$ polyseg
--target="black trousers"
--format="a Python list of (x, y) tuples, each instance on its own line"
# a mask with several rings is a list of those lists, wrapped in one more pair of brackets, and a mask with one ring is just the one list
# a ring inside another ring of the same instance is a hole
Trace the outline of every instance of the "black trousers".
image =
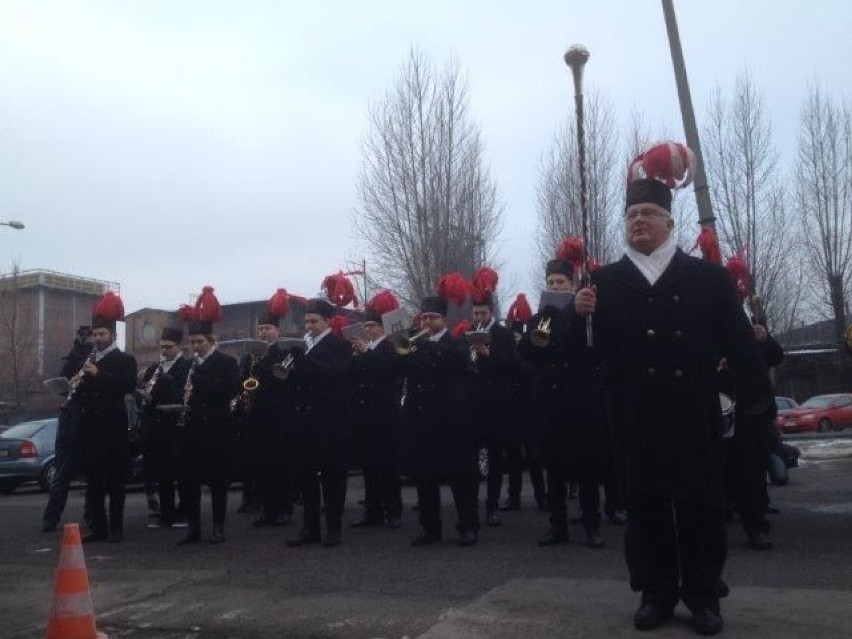
[[(109, 531), (118, 532), (123, 531), (123, 517), (125, 501), (125, 478), (123, 473), (94, 473), (86, 475), (87, 486), (85, 494), (86, 510), (89, 514), (89, 525), (92, 531), (97, 534), (105, 534)], [(109, 515), (108, 519), (105, 503), (107, 494), (109, 498)]]
[(325, 515), (327, 531), (340, 533), (342, 529), (342, 515), (344, 509), (347, 485), (347, 470), (340, 468), (311, 469), (303, 468), (297, 471), (297, 483), (301, 490), (303, 498), (303, 528), (312, 536), (319, 537), (321, 527), (321, 507), (323, 495), (325, 500)]
[(600, 474), (597, 469), (590, 466), (572, 464), (565, 460), (550, 461), (547, 467), (548, 501), (551, 512), (550, 519), (551, 525), (567, 529), (567, 513), (568, 483), (575, 480), (578, 484), (579, 492), (579, 500), (584, 528), (588, 531), (597, 531), (600, 523), (600, 499), (599, 486), (601, 479)]
[[(475, 475), (452, 477), (448, 482), (452, 492), (458, 519), (457, 528), (458, 532), (479, 531), (478, 506), (478, 477)], [(427, 533), (440, 537), (442, 532), (440, 486), (440, 480), (434, 479), (417, 479), (416, 484), (418, 499), (418, 512), (420, 525)]]
[(291, 498), (291, 474), (289, 470), (279, 466), (267, 465), (261, 469), (259, 486), (261, 493), (262, 508), (265, 517), (273, 519), (283, 514), (291, 515), (293, 510)]
[(506, 446), (506, 469), (509, 475), (508, 496), (512, 499), (520, 499), (523, 481), (523, 467), (526, 462), (534, 495), (538, 499), (543, 499), (546, 493), (543, 468), (541, 464), (530, 459), (529, 450), (525, 445), (517, 443)]
[[(191, 531), (200, 531), (201, 482), (194, 479), (181, 479), (179, 486), (181, 503), (185, 513)], [(207, 481), (211, 491), (212, 519), (214, 525), (224, 527), (226, 517), (228, 489), (230, 482), (226, 480)]]
[(620, 480), (613, 464), (610, 464), (604, 475), (603, 481), (605, 501), (604, 508), (606, 513), (612, 515), (615, 511), (624, 510), (626, 506), (624, 499)]
[(488, 441), (485, 446), (488, 456), (488, 467), (486, 500), (485, 501), (487, 513), (497, 510), (502, 489), (503, 475), (505, 471), (504, 464), (504, 451), (506, 448), (505, 443), (501, 441)]
[(744, 532), (749, 536), (759, 533), (770, 533), (770, 525), (765, 515), (767, 500), (765, 462), (768, 452), (753, 429), (758, 425), (754, 421), (746, 418), (739, 431), (725, 444), (726, 464), (726, 475), (729, 500), (739, 514)]
[(173, 523), (177, 518), (176, 494), (177, 486), (177, 482), (173, 476), (162, 476), (157, 478), (157, 483), (161, 517), (165, 523)]
[(631, 587), (643, 592), (643, 601), (651, 601), (663, 607), (672, 607), (680, 597), (691, 610), (706, 605), (718, 605), (721, 576), (726, 558), (726, 533), (724, 508), (716, 508), (700, 503), (674, 501), (668, 498), (648, 495), (632, 495), (628, 501), (628, 519), (625, 540), (626, 559), (631, 576)]
[(397, 471), (393, 466), (377, 464), (367, 464), (363, 467), (365, 487), (365, 514), (367, 518), (378, 522), (384, 520), (385, 515), (397, 517), (401, 516), (402, 512), (401, 487)]
[[(55, 473), (51, 481), (48, 500), (43, 515), (43, 523), (52, 525), (58, 523), (64, 511), (71, 482), (78, 470), (75, 456), (71, 452), (57, 449), (55, 460)], [(88, 510), (84, 514), (84, 520), (89, 524)]]

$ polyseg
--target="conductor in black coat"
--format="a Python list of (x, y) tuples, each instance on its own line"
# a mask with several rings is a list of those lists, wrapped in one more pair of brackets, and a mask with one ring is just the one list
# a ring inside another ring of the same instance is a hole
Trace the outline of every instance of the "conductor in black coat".
[(193, 321), (188, 328), (190, 346), (194, 354), (184, 393), (185, 411), (180, 437), (181, 441), (180, 496), (187, 515), (189, 527), (186, 537), (178, 542), (179, 546), (201, 541), (200, 513), (201, 483), (209, 484), (211, 495), (213, 528), (207, 540), (213, 545), (225, 541), (224, 527), (227, 508), (227, 491), (231, 481), (236, 437), (234, 424), (229, 405), (239, 390), (239, 368), (236, 359), (217, 350), (211, 321)]
[(400, 435), (400, 404), (401, 380), (395, 364), (394, 346), (384, 333), (381, 316), (368, 303), (363, 322), (369, 338), (369, 342), (353, 341), (352, 373), (354, 396), (354, 415), (358, 436), (358, 456), (364, 472), (365, 492), (365, 509), (363, 515), (350, 524), (356, 527), (386, 524), (390, 528), (399, 528), (402, 511), (401, 489), (398, 472)]
[(179, 524), (176, 507), (175, 493), (177, 486), (179, 466), (180, 434), (177, 425), (180, 415), (179, 407), (183, 402), (183, 393), (190, 365), (182, 353), (183, 329), (176, 327), (166, 327), (162, 330), (160, 342), (160, 361), (148, 367), (143, 374), (142, 388), (138, 395), (141, 399), (140, 414), (144, 436), (145, 460), (150, 475), (157, 483), (159, 496), (160, 512), (158, 521), (151, 523), (149, 527), (169, 527)]
[[(680, 598), (694, 614), (693, 621), (699, 634), (715, 634), (723, 628), (719, 605), (721, 575), (726, 556), (725, 503), (722, 425), (717, 365), (722, 355), (731, 361), (740, 400), (747, 414), (766, 412), (772, 400), (765, 365), (731, 279), (723, 268), (683, 254), (672, 237), (671, 192), (661, 181), (642, 179), (629, 183), (624, 219), (627, 248), (624, 258), (593, 273), (594, 288), (584, 288), (576, 295), (574, 307), (581, 318), (593, 314), (595, 344), (603, 360), (612, 419), (616, 461), (626, 483), (628, 504), (627, 557), (633, 587), (642, 590), (642, 602), (633, 620), (638, 629), (650, 629), (664, 622)], [(574, 322), (574, 330), (583, 334), (585, 321)]]
[(297, 537), (287, 542), (290, 547), (320, 542), (321, 485), (325, 500), (327, 533), (321, 544), (329, 548), (341, 544), (342, 516), (345, 503), (347, 475), (351, 452), (351, 433), (348, 409), (351, 405), (351, 391), (349, 367), (351, 356), (351, 344), (331, 331), (330, 323), (335, 308), (323, 299), (310, 299), (305, 305), (306, 351), (293, 350), (296, 360), (291, 374), (291, 397), (286, 425), (289, 465), (295, 469), (298, 484), (304, 500), (304, 514), (303, 525)]
[(472, 301), (472, 314), (473, 324), (489, 334), (489, 343), (470, 344), (470, 361), (466, 378), (468, 414), (473, 425), (477, 447), (487, 449), (488, 465), (486, 505), (486, 525), (498, 526), (502, 523), (498, 511), (504, 471), (504, 455), (510, 443), (512, 420), (512, 405), (510, 400), (512, 389), (512, 375), (517, 357), (514, 338), (511, 331), (497, 323), (493, 313), (494, 300), (490, 293), (475, 292)]
[(448, 302), (438, 297), (427, 297), (421, 303), (421, 321), (429, 335), (418, 340), (409, 355), (400, 356), (404, 380), (402, 453), (402, 469), (414, 479), (417, 487), (420, 526), (421, 530), (411, 544), (419, 547), (442, 540), (440, 489), (442, 481), (450, 484), (458, 517), (459, 545), (472, 546), (477, 542), (479, 525), (477, 509), (478, 471), (474, 432), (466, 416), (464, 378), (470, 358), (468, 345), (451, 336), (445, 325)]
[[(79, 405), (79, 429), (81, 444), (81, 468), (86, 477), (86, 500), (90, 529), (83, 537), (84, 542), (104, 540), (115, 542), (123, 540), (123, 517), (125, 497), (125, 479), (130, 459), (127, 405), (124, 397), (134, 391), (137, 374), (136, 359), (120, 350), (115, 342), (115, 321), (94, 317), (93, 321), (94, 361), (90, 358), (83, 367), (83, 379), (73, 396), (73, 402)], [(109, 518), (106, 513), (105, 496), (109, 494)]]

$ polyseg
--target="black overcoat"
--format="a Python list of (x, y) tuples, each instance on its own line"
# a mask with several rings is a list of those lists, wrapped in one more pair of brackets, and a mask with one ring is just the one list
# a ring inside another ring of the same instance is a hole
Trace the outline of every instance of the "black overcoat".
[(137, 366), (135, 358), (117, 349), (106, 354), (96, 364), (99, 373), (93, 377), (86, 376), (77, 389), (72, 400), (79, 408), (78, 435), (81, 443), (79, 455), (82, 472), (89, 474), (124, 474), (129, 467), (130, 453), (127, 406), (125, 396), (134, 391), (137, 374)]
[(202, 482), (230, 480), (233, 466), (236, 460), (235, 441), (235, 428), (229, 405), (239, 388), (239, 366), (234, 358), (215, 349), (202, 364), (196, 366), (190, 374), (192, 387), (185, 424), (181, 433), (181, 471), (187, 478)]
[(289, 379), (292, 384), (285, 427), (287, 465), (293, 468), (323, 469), (348, 468), (351, 455), (351, 387), (349, 367), (351, 358), (351, 346), (349, 342), (329, 332), (305, 354), (295, 351), (297, 360)]
[(351, 369), (353, 384), (355, 448), (354, 465), (366, 466), (377, 465), (394, 469), (398, 463), (400, 439), (400, 402), (401, 380), (395, 364), (394, 346), (388, 338), (384, 338), (374, 349), (369, 349), (365, 353), (353, 355)]
[[(718, 366), (721, 357), (727, 357), (732, 364), (739, 399), (746, 406), (767, 408), (772, 399), (767, 373), (754, 335), (729, 276), (722, 267), (688, 256), (678, 249), (667, 269), (652, 286), (627, 257), (595, 272), (592, 279), (597, 288), (597, 308), (593, 318), (595, 341), (604, 365), (608, 404), (611, 413), (616, 464), (630, 492), (704, 503), (720, 508), (724, 506), (724, 473)], [(578, 317), (571, 330), (580, 336), (584, 331), (584, 320)]]
[[(280, 364), (286, 357), (288, 353), (280, 349), (276, 343), (271, 345), (266, 353), (254, 362), (253, 375), (259, 382), (258, 388), (250, 393), (249, 410), (243, 417), (245, 434), (248, 440), (249, 454), (261, 468), (277, 468), (286, 462), (286, 441), (284, 437), (284, 421), (287, 409), (291, 383), (289, 379), (283, 380), (273, 374), (274, 364)], [(243, 380), (252, 372), (249, 359), (249, 365), (243, 368)]]
[(466, 415), (464, 377), (469, 361), (469, 346), (454, 338), (447, 331), (438, 342), (422, 341), (411, 354), (399, 357), (398, 361), (404, 376), (405, 399), (403, 406), (403, 420), (401, 469), (416, 479), (445, 479), (467, 475), (475, 475), (478, 471), (473, 427)]
[(488, 356), (477, 357), (475, 362), (471, 361), (466, 378), (468, 414), (473, 423), (475, 436), (479, 445), (486, 445), (508, 441), (511, 431), (511, 406), (512, 376), (517, 358), (517, 352), (514, 339), (511, 331), (495, 322), (490, 328), (491, 340)]
[[(156, 477), (170, 476), (177, 477), (180, 440), (177, 424), (180, 416), (178, 412), (159, 410), (160, 406), (175, 406), (183, 403), (183, 393), (190, 366), (189, 360), (180, 355), (166, 373), (160, 374), (152, 389), (150, 402), (143, 399), (140, 410), (140, 417), (142, 424), (146, 462), (149, 471)], [(149, 382), (160, 364), (155, 364), (148, 367), (143, 375), (143, 386)]]

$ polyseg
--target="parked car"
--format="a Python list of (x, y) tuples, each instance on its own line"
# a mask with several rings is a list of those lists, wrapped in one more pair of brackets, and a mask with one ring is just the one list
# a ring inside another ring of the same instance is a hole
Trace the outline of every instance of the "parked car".
[(776, 409), (776, 416), (774, 422), (775, 427), (779, 432), (783, 432), (783, 427), (785, 419), (785, 416), (789, 411), (798, 407), (797, 402), (792, 398), (776, 396), (775, 399)]
[(782, 432), (790, 432), (813, 431), (824, 432), (837, 431), (852, 426), (852, 394), (831, 394), (812, 397), (796, 408), (783, 411), (776, 420), (776, 427)]
[(0, 433), (0, 492), (11, 492), (20, 484), (30, 481), (38, 482), (42, 489), (48, 490), (55, 468), (55, 442), (58, 423), (57, 417), (42, 420), (23, 422)]

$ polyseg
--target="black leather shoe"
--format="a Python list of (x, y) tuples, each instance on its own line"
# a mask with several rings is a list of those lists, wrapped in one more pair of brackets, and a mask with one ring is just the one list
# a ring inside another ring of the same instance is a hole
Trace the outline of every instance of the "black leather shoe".
[(223, 528), (222, 526), (215, 526), (213, 531), (208, 537), (208, 542), (214, 545), (222, 543), (226, 541)]
[(472, 546), (476, 544), (478, 540), (478, 536), (476, 532), (470, 530), (461, 532), (459, 536), (458, 545), (462, 547), (467, 547)]
[(751, 535), (746, 545), (753, 550), (764, 551), (772, 549), (773, 545), (767, 534), (760, 532)]
[(433, 534), (428, 532), (424, 530), (421, 530), (416, 537), (412, 540), (411, 545), (416, 547), (423, 546), (434, 543), (437, 543), (441, 541), (441, 534)]
[(693, 622), (694, 627), (697, 633), (703, 635), (714, 635), (720, 632), (723, 627), (723, 620), (721, 614), (712, 607), (707, 606), (694, 613)]
[(596, 530), (586, 531), (586, 545), (591, 548), (597, 549), (602, 548), (605, 546), (604, 540), (600, 533)]
[(201, 542), (201, 536), (200, 531), (190, 529), (184, 537), (177, 542), (176, 542), (178, 546), (182, 546)]
[(666, 619), (670, 617), (672, 613), (672, 609), (665, 609), (653, 602), (648, 601), (641, 604), (634, 616), (634, 627), (638, 630), (652, 630), (662, 625)]
[(521, 502), (519, 497), (509, 497), (499, 506), (499, 510), (504, 512), (509, 511), (516, 511), (521, 509)]
[(364, 515), (350, 523), (350, 526), (355, 528), (362, 527), (379, 526), (383, 523), (381, 519), (375, 518)]
[(567, 528), (559, 526), (551, 526), (543, 536), (537, 541), (538, 545), (543, 547), (550, 546), (562, 543), (567, 543), (569, 539)]
[(401, 527), (401, 517), (398, 515), (388, 515), (387, 520), (385, 525), (391, 529), (397, 529)]
[(319, 534), (312, 534), (305, 528), (301, 529), (296, 538), (286, 541), (288, 547), (298, 547), (310, 544), (319, 543), (321, 540)]
[(495, 527), (500, 526), (502, 523), (499, 513), (496, 511), (489, 511), (486, 516), (486, 523), (488, 526)]
[(321, 544), (325, 547), (334, 547), (338, 546), (342, 543), (342, 539), (340, 531), (331, 532), (330, 530)]
[(87, 531), (81, 538), (82, 543), (89, 543), (101, 541), (106, 541), (108, 536), (106, 532), (94, 531)]
[(57, 530), (59, 522), (57, 521), (51, 521), (47, 522), (43, 522), (42, 528), (42, 532), (53, 532)]

